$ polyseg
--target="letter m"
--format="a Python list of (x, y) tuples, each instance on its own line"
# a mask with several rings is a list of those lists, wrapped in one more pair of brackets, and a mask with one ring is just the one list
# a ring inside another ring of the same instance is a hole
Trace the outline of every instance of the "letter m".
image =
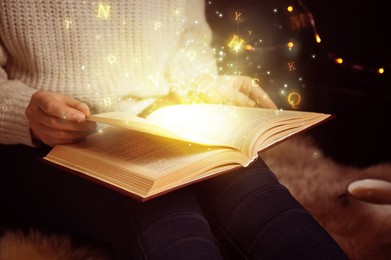
[(303, 27), (307, 26), (306, 21), (306, 16), (303, 14), (298, 15), (300, 16), (293, 16), (289, 17), (291, 18), (292, 29), (299, 29)]

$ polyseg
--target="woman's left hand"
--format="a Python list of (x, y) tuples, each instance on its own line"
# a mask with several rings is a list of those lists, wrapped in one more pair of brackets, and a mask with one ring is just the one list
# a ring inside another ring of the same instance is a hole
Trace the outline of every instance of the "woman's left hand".
[(227, 76), (219, 76), (216, 78), (205, 76), (201, 76), (195, 79), (190, 86), (174, 89), (172, 96), (177, 100), (177, 103), (183, 103), (187, 104), (192, 103), (212, 103), (242, 106), (257, 107), (262, 107), (266, 108), (277, 109), (277, 107), (264, 90), (259, 85), (259, 80), (246, 76), (236, 76), (231, 75)]
[(268, 95), (259, 85), (259, 80), (246, 76), (219, 76), (218, 81), (217, 79), (218, 84), (216, 87), (216, 92), (214, 95), (210, 95), (209, 98), (221, 103), (237, 105), (241, 106), (260, 107), (276, 109), (277, 108), (276, 104), (272, 101)]

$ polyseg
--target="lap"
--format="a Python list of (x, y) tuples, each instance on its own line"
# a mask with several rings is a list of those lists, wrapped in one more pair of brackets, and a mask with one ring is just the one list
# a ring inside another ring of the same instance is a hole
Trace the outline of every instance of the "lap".
[(316, 251), (319, 256), (336, 256), (339, 260), (343, 253), (327, 233), (278, 181), (262, 160), (258, 160), (249, 167), (231, 172), (145, 202), (140, 203), (99, 185), (62, 171), (39, 160), (45, 153), (45, 147), (38, 149), (0, 146), (0, 154), (7, 162), (1, 173), (1, 197), (21, 223), (53, 231), (73, 234), (74, 236), (109, 244), (122, 255), (132, 255), (133, 259), (162, 255), (162, 247), (170, 258), (180, 255), (187, 258), (202, 259), (219, 259), (219, 253), (210, 230), (211, 227), (227, 254), (238, 258), (246, 256), (273, 258), (296, 256), (306, 258)]
[(234, 255), (234, 259), (248, 258), (283, 259), (325, 259), (346, 259), (344, 253), (332, 238), (290, 193), (286, 187), (280, 184), (275, 176), (262, 160), (258, 160), (248, 167), (228, 173), (198, 184), (196, 190), (200, 203), (216, 235), (222, 243), (224, 249)]
[[(39, 160), (47, 152), (42, 149), (36, 149), (17, 146), (0, 147), (0, 155), (14, 160), (8, 161), (1, 173), (1, 192), (2, 203), (9, 206), (10, 219), (15, 219), (18, 225), (37, 228), (50, 232), (65, 233), (82, 240), (107, 245), (120, 254), (119, 259), (140, 259), (148, 258), (152, 259), (158, 255), (162, 257), (162, 247), (168, 257), (185, 257), (189, 259), (218, 259), (219, 252), (215, 244), (207, 221), (204, 217), (193, 193), (190, 189), (183, 189), (152, 200), (147, 202), (141, 203), (104, 187), (58, 169)], [(196, 253), (191, 249), (195, 247), (200, 248)], [(18, 163), (15, 158), (19, 160), (24, 163)]]

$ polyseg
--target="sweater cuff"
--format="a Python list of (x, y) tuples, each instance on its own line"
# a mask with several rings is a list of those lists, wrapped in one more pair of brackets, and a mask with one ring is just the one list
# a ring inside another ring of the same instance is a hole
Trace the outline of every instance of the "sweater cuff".
[(7, 88), (2, 89), (3, 93), (0, 94), (2, 101), (0, 112), (0, 129), (1, 143), (6, 144), (22, 144), (34, 147), (40, 145), (32, 139), (29, 121), (25, 114), (25, 111), (31, 99), (31, 96), (38, 90), (24, 86), (21, 82), (14, 81), (7, 81)]

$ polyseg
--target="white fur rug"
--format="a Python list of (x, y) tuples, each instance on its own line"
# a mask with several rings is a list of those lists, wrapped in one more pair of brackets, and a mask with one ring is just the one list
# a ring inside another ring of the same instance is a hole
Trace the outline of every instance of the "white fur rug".
[(76, 246), (72, 244), (72, 240), (67, 236), (54, 234), (48, 235), (38, 231), (32, 230), (27, 234), (17, 230), (6, 230), (0, 240), (0, 259), (3, 260), (109, 260), (103, 252), (98, 249), (85, 246)]
[(367, 178), (376, 178), (391, 181), (391, 163), (380, 164), (365, 168), (359, 168), (338, 164), (323, 155), (321, 151), (315, 146), (309, 137), (299, 136), (280, 144), (265, 152), (261, 155), (270, 168), (274, 171), (281, 183), (285, 185), (302, 205), (309, 210), (342, 247), (352, 260), (371, 259), (391, 259), (391, 205), (382, 205), (363, 202), (346, 195), (346, 188), (349, 183), (355, 180)]
[[(271, 169), (275, 172), (281, 183), (285, 185), (302, 205), (309, 210), (342, 247), (352, 260), (362, 260), (367, 259), (376, 260), (391, 259), (391, 205), (377, 205), (359, 201), (346, 195), (346, 186), (354, 180), (370, 177), (391, 181), (391, 164), (381, 164), (362, 169), (349, 166), (339, 165), (332, 160), (324, 156), (308, 137), (302, 136), (297, 136), (272, 148), (261, 155)], [(27, 259), (36, 260), (105, 259), (97, 250), (86, 247), (74, 247), (68, 237), (53, 235), (49, 236), (32, 230), (27, 236), (19, 232), (8, 231), (0, 238), (0, 259), (22, 260)]]

